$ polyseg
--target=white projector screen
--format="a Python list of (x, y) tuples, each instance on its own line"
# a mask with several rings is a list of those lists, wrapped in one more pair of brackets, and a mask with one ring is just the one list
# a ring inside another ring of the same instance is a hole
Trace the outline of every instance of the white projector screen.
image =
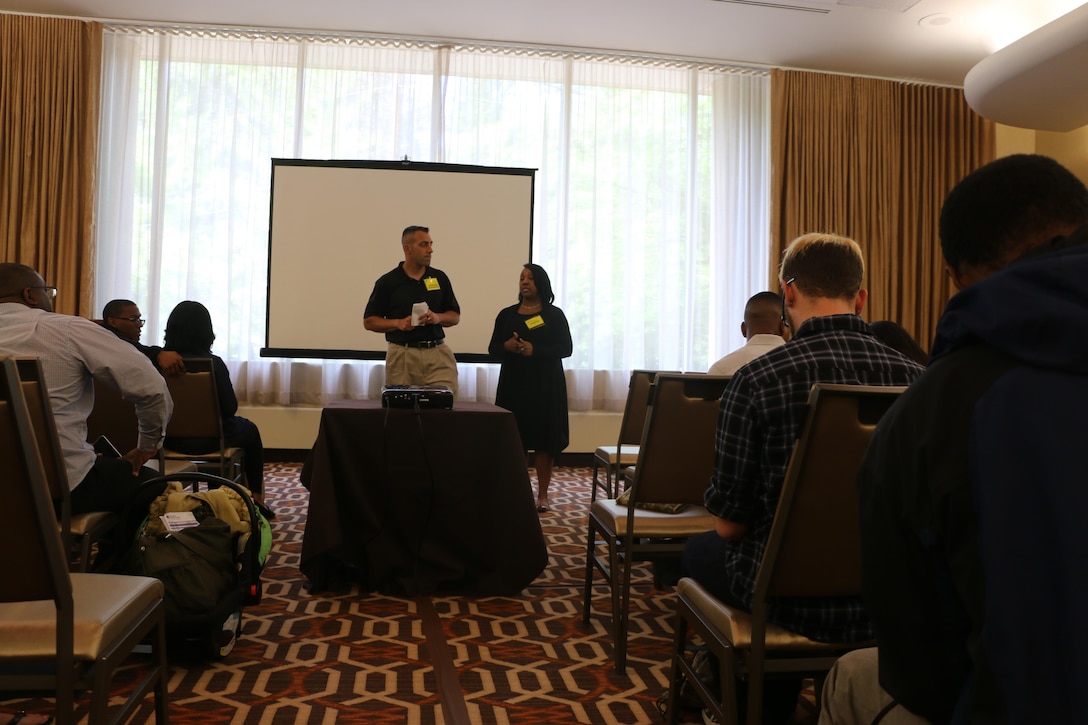
[(385, 359), (385, 335), (364, 330), (363, 312), (376, 280), (405, 259), (400, 241), (402, 230), (409, 225), (427, 226), (434, 241), (433, 266), (447, 273), (461, 308), (461, 323), (445, 330), (448, 343), (460, 362), (488, 361), (487, 348), (497, 312), (517, 301), (521, 266), (531, 260), (535, 169), (526, 169), (404, 162), (273, 159), (269, 243), (266, 336), (261, 356), (340, 359)]

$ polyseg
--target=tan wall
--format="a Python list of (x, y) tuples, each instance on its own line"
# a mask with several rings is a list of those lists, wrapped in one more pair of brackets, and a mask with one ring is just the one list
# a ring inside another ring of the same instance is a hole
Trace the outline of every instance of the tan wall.
[(1067, 133), (1041, 132), (1036, 132), (1036, 152), (1055, 158), (1072, 171), (1081, 179), (1088, 183), (1088, 126)]
[(1088, 126), (1069, 132), (1061, 133), (1031, 130), (998, 125), (996, 136), (996, 148), (998, 157), (1019, 153), (1037, 153), (1052, 157), (1067, 167), (1082, 180), (1088, 183)]

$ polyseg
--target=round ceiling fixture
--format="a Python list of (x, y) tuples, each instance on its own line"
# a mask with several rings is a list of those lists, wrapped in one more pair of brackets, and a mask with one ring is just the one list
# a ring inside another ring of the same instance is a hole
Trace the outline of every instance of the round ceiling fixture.
[(922, 17), (918, 22), (919, 25), (925, 27), (935, 27), (947, 25), (953, 22), (952, 16), (942, 13), (936, 13)]

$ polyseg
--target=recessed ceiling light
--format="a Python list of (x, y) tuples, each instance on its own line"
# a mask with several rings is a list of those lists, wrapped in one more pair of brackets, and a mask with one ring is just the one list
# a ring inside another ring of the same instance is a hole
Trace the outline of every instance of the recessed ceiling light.
[(937, 13), (922, 17), (918, 22), (919, 26), (927, 27), (925, 26), (935, 27), (947, 25), (953, 22), (953, 18), (949, 15), (941, 13)]

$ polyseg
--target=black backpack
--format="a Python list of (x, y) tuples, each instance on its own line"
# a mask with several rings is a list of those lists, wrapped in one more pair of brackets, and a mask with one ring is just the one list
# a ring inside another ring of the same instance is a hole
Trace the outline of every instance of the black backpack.
[(174, 625), (201, 620), (223, 608), (224, 599), (231, 599), (230, 594), (238, 590), (238, 568), (234, 558), (235, 544), (234, 537), (227, 522), (215, 517), (205, 518), (198, 526), (162, 534), (157, 537), (141, 536), (135, 554), (135, 573), (160, 579), (165, 587), (165, 614), (168, 628)]

